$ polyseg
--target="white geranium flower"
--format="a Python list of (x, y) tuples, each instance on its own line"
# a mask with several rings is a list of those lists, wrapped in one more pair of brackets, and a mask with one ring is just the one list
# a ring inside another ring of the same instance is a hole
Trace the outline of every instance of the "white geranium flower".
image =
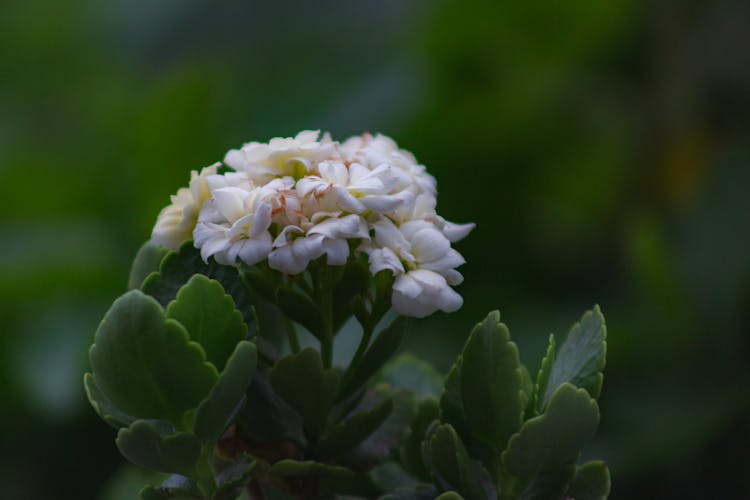
[(332, 156), (335, 152), (337, 146), (326, 133), (319, 142), (320, 131), (302, 131), (293, 138), (274, 138), (268, 143), (251, 142), (246, 144), (240, 149), (230, 150), (224, 158), (224, 163), (233, 169), (244, 172), (254, 181), (259, 184), (264, 184), (276, 177), (290, 176), (299, 178), (312, 171), (317, 163)]
[(206, 179), (217, 174), (218, 162), (216, 164), (203, 168), (200, 173), (192, 170), (189, 188), (180, 188), (176, 194), (171, 196), (171, 204), (163, 209), (157, 217), (157, 221), (151, 235), (151, 240), (154, 244), (177, 250), (184, 243), (192, 238), (192, 233), (196, 225), (199, 213), (205, 201), (210, 198), (210, 189)]
[(274, 183), (248, 190), (233, 186), (219, 188), (213, 191), (211, 200), (205, 204), (194, 232), (195, 246), (200, 249), (202, 258), (206, 261), (212, 256), (221, 264), (234, 265), (238, 258), (250, 266), (265, 259), (271, 250), (272, 239), (269, 230), (271, 223), (274, 197), (278, 196), (279, 183), (283, 186), (283, 182)]
[(462, 256), (452, 248), (446, 236), (433, 224), (424, 220), (409, 221), (398, 227), (385, 217), (373, 225), (375, 232), (375, 239), (373, 243), (363, 245), (361, 249), (368, 253), (371, 273), (373, 274), (386, 269), (392, 272), (395, 277), (392, 305), (401, 314), (409, 316), (424, 317), (438, 310), (449, 312), (457, 310), (462, 304), (462, 298), (449, 286), (460, 284), (464, 278), (455, 268), (465, 262)]
[(319, 175), (310, 175), (299, 180), (296, 187), (301, 196), (313, 195), (319, 197), (332, 191), (335, 198), (336, 205), (342, 210), (357, 214), (370, 210), (380, 213), (392, 211), (405, 204), (410, 204), (413, 199), (413, 194), (407, 190), (399, 187), (408, 182), (408, 177), (393, 166), (386, 164), (381, 165), (372, 170), (358, 163), (353, 163), (348, 166), (342, 162), (334, 161), (323, 161), (318, 166)]
[(295, 226), (286, 226), (273, 243), (274, 250), (268, 255), (269, 267), (291, 275), (298, 274), (306, 269), (310, 261), (326, 255), (328, 265), (344, 265), (349, 257), (349, 239), (369, 239), (367, 224), (360, 216), (353, 214), (339, 218), (335, 217), (327, 218), (318, 223), (311, 226), (306, 231), (303, 227)]

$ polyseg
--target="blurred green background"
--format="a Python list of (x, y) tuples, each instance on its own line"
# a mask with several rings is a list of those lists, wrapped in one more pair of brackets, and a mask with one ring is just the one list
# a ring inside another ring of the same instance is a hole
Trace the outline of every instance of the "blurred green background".
[(750, 3), (744, 0), (688, 1), (499, 1), (265, 2), (174, 0), (93, 1), (10, 0), (0, 7), (0, 310), (0, 498), (134, 498), (128, 480), (144, 481), (136, 470), (122, 468), (112, 429), (97, 418), (85, 401), (81, 381), (95, 327), (112, 300), (125, 290), (130, 261), (172, 193), (187, 183), (190, 172), (222, 158), (225, 151), (243, 142), (320, 128), (340, 139), (365, 130), (385, 132), (415, 154), (439, 180), (439, 212), (450, 220), (477, 222), (475, 233), (456, 247), (466, 256), (463, 310), (418, 322), (405, 347), (447, 371), (472, 325), (492, 309), (499, 307), (528, 365), (535, 370), (549, 333), (561, 334), (596, 301), (609, 319), (609, 356), (602, 401), (603, 423), (589, 454), (605, 458), (613, 471), (613, 498), (750, 498), (750, 363)]

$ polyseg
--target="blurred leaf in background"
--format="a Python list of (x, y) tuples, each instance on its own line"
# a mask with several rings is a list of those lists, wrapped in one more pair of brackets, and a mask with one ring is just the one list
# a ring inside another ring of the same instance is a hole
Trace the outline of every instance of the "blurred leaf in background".
[(389, 134), (430, 168), (439, 181), (442, 214), (455, 221), (477, 221), (477, 230), (458, 248), (466, 256), (463, 310), (418, 322), (405, 347), (445, 372), (477, 319), (496, 307), (514, 327), (514, 338), (531, 359), (541, 358), (548, 334), (566, 332), (569, 318), (599, 302), (610, 326), (608, 374), (600, 404), (604, 417), (595, 455), (605, 457), (615, 476), (612, 498), (750, 497), (743, 473), (749, 459), (750, 312), (750, 51), (750, 4), (742, 0), (629, 2), (426, 1), (365, 3), (340, 0), (319, 3), (175, 0), (122, 2), (11, 0), (0, 7), (0, 310), (5, 325), (0, 340), (1, 497), (14, 498), (111, 498), (120, 461), (111, 432), (86, 405), (81, 384), (87, 346), (108, 304), (125, 289), (130, 262), (168, 197), (189, 180), (189, 171), (212, 163), (243, 142), (320, 128), (341, 138), (367, 130)]

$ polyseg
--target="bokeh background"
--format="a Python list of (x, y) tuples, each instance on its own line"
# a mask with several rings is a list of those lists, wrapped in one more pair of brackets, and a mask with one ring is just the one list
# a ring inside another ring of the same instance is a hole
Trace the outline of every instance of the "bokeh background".
[(418, 322), (405, 347), (447, 371), (472, 325), (492, 309), (499, 307), (528, 365), (535, 370), (550, 332), (563, 335), (584, 310), (599, 302), (609, 322), (609, 357), (601, 405), (602, 427), (588, 454), (605, 458), (613, 471), (613, 498), (750, 498), (750, 330), (750, 3), (744, 0), (572, 1), (440, 1), (206, 2), (195, 0), (66, 1), (12, 0), (0, 6), (0, 482), (2, 499), (133, 498), (143, 474), (123, 466), (113, 441), (115, 433), (86, 404), (81, 381), (95, 327), (112, 300), (125, 290), (130, 261), (171, 193), (188, 181), (189, 171), (210, 164), (241, 143), (321, 128), (341, 139), (364, 130), (386, 132), (415, 154), (439, 180), (439, 211), (450, 220), (477, 222), (477, 230), (457, 248), (466, 256), (463, 310)]

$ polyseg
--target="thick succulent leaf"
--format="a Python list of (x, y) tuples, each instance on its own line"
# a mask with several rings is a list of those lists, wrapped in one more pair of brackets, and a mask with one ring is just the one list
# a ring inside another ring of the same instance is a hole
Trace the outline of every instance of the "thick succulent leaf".
[(534, 390), (534, 383), (527, 368), (522, 364), (520, 365), (521, 381), (521, 405), (524, 410), (524, 416), (528, 415), (533, 410)]
[(392, 361), (384, 366), (381, 380), (395, 387), (401, 388), (415, 393), (416, 397), (420, 400), (431, 396), (436, 398), (440, 396), (443, 388), (442, 376), (428, 363), (417, 358), (409, 353), (401, 353)]
[(175, 474), (167, 478), (159, 487), (149, 486), (145, 487), (140, 493), (141, 500), (157, 500), (170, 499), (174, 500), (191, 499), (197, 499), (202, 500), (204, 497), (194, 482), (183, 475)]
[(582, 447), (594, 436), (599, 420), (599, 411), (596, 403), (585, 390), (577, 388), (571, 384), (565, 383), (554, 393), (544, 414), (526, 421), (518, 433), (511, 437), (507, 448), (502, 457), (506, 467), (510, 473), (524, 480), (532, 480), (539, 472), (549, 472), (574, 463)]
[(284, 477), (296, 477), (317, 476), (324, 477), (329, 476), (338, 477), (351, 475), (353, 471), (344, 467), (331, 465), (313, 461), (300, 461), (289, 459), (284, 459), (273, 464), (270, 469), (270, 473)]
[(401, 446), (410, 431), (410, 426), (416, 415), (416, 401), (412, 393), (391, 387), (385, 384), (379, 384), (374, 388), (369, 390), (355, 412), (376, 408), (388, 399), (393, 399), (393, 409), (383, 423), (356, 448), (342, 457), (343, 462), (362, 468), (369, 468), (391, 456), (394, 450)]
[(459, 356), (446, 377), (444, 383), (444, 389), (440, 399), (440, 417), (441, 421), (451, 424), (461, 436), (465, 438), (469, 435), (468, 426), (464, 412), (461, 391), (461, 371), (463, 362), (463, 358)]
[(222, 368), (238, 343), (247, 336), (247, 327), (240, 312), (236, 310), (233, 299), (225, 293), (221, 284), (217, 281), (196, 273), (178, 292), (176, 297), (166, 308), (167, 317), (176, 320), (186, 328), (192, 340), (199, 343), (203, 347), (207, 359), (218, 369)]
[(88, 400), (94, 409), (100, 417), (115, 428), (127, 427), (136, 420), (136, 418), (121, 411), (109, 401), (97, 386), (91, 373), (84, 374), (84, 385)]
[(430, 478), (429, 471), (422, 460), (422, 443), (425, 437), (427, 430), (431, 424), (439, 419), (439, 405), (436, 399), (429, 397), (419, 403), (416, 416), (411, 425), (411, 432), (400, 449), (399, 458), (404, 468), (414, 476), (427, 482)]
[(201, 452), (201, 445), (198, 439), (191, 434), (180, 432), (164, 435), (159, 431), (154, 423), (146, 420), (138, 420), (129, 427), (120, 429), (116, 439), (117, 447), (126, 458), (133, 463), (142, 467), (162, 472), (190, 475)]
[(257, 350), (254, 344), (248, 341), (241, 341), (234, 350), (218, 380), (206, 399), (199, 406), (195, 416), (194, 433), (198, 436), (207, 440), (216, 440), (221, 436), (246, 399), (246, 391), (252, 380), (256, 370), (257, 362)]
[(280, 287), (276, 293), (276, 302), (283, 313), (289, 318), (301, 325), (320, 340), (323, 332), (322, 323), (322, 316), (320, 310), (308, 296), (296, 288), (288, 287)]
[(407, 320), (403, 317), (398, 317), (378, 335), (366, 352), (359, 364), (345, 381), (338, 399), (341, 400), (352, 394), (366, 383), (371, 377), (377, 373), (390, 358), (394, 355), (407, 331)]
[(194, 274), (202, 274), (220, 282), (225, 292), (232, 296), (237, 309), (242, 312), (245, 325), (253, 325), (254, 315), (249, 295), (246, 287), (240, 278), (238, 270), (232, 266), (220, 265), (212, 259), (207, 263), (203, 262), (199, 250), (195, 248), (191, 242), (187, 242), (176, 252), (169, 252), (162, 261), (157, 272), (151, 273), (144, 281), (141, 288), (145, 293), (154, 297), (165, 308), (176, 296), (180, 288), (187, 283)]
[(137, 253), (132, 265), (129, 277), (128, 286), (128, 290), (139, 289), (147, 276), (154, 272), (158, 271), (161, 262), (168, 251), (166, 248), (155, 245), (148, 241), (140, 247)]
[(233, 500), (239, 496), (241, 490), (250, 479), (255, 469), (257, 463), (248, 456), (241, 456), (238, 460), (220, 471), (216, 476), (217, 490), (214, 494), (212, 500)]
[(322, 437), (315, 449), (315, 455), (322, 460), (339, 455), (355, 447), (379, 428), (390, 414), (393, 408), (393, 401), (389, 397), (372, 410), (363, 411), (353, 415), (334, 427)]
[(609, 494), (611, 485), (610, 473), (605, 463), (600, 461), (590, 461), (577, 468), (573, 479), (570, 484), (566, 493), (566, 497), (576, 500), (603, 500), (607, 498)]
[(242, 431), (249, 439), (261, 443), (265, 443), (284, 440), (289, 440), (302, 446), (307, 444), (302, 426), (302, 419), (299, 413), (272, 389), (267, 372), (257, 371), (247, 392), (247, 402), (238, 416)]
[(95, 342), (89, 351), (94, 380), (105, 397), (122, 412), (142, 418), (169, 419), (179, 428), (183, 412), (198, 406), (214, 385), (218, 376), (214, 366), (206, 362), (202, 348), (190, 340), (186, 331), (178, 322), (165, 318), (164, 311), (156, 301), (137, 290), (133, 290), (118, 298), (106, 314), (96, 333)]
[(442, 424), (433, 429), (429, 438), (429, 452), (430, 462), (429, 467), (437, 483), (443, 491), (457, 491), (472, 499), (496, 499), (497, 496), (488, 473), (479, 462), (475, 461), (470, 458), (462, 441), (450, 424)]
[(500, 323), (500, 314), (496, 311), (489, 314), (487, 318), (473, 330), (464, 348), (460, 387), (464, 413), (472, 435), (486, 443), (492, 445), (499, 451), (505, 449), (509, 437), (518, 430), (521, 424), (524, 410), (522, 394), (522, 377), (517, 346), (510, 341), (510, 334), (504, 324)]
[(518, 496), (518, 500), (537, 500), (562, 499), (570, 481), (573, 477), (575, 472), (575, 465), (571, 463), (549, 470), (544, 470), (540, 471)]
[(269, 378), (273, 389), (302, 416), (304, 428), (309, 439), (315, 442), (321, 434), (324, 428), (327, 416), (337, 394), (339, 383), (339, 375), (331, 370), (324, 370), (322, 360), (319, 353), (315, 349), (307, 348), (298, 353), (282, 359), (270, 370)]
[(603, 378), (602, 372), (606, 361), (606, 327), (604, 318), (598, 306), (592, 310), (585, 313), (579, 322), (572, 327), (566, 339), (560, 347), (550, 373), (548, 383), (543, 396), (543, 407), (549, 402), (552, 395), (561, 384), (569, 382), (578, 387), (586, 389), (594, 399), (598, 398), (601, 389)]
[(535, 384), (534, 399), (533, 403), (536, 414), (543, 412), (544, 394), (546, 393), (552, 368), (555, 362), (556, 354), (556, 341), (554, 335), (549, 335), (548, 346), (545, 357), (542, 359)]
[(462, 500), (465, 498), (464, 497), (454, 491), (447, 491), (437, 496), (435, 500)]

